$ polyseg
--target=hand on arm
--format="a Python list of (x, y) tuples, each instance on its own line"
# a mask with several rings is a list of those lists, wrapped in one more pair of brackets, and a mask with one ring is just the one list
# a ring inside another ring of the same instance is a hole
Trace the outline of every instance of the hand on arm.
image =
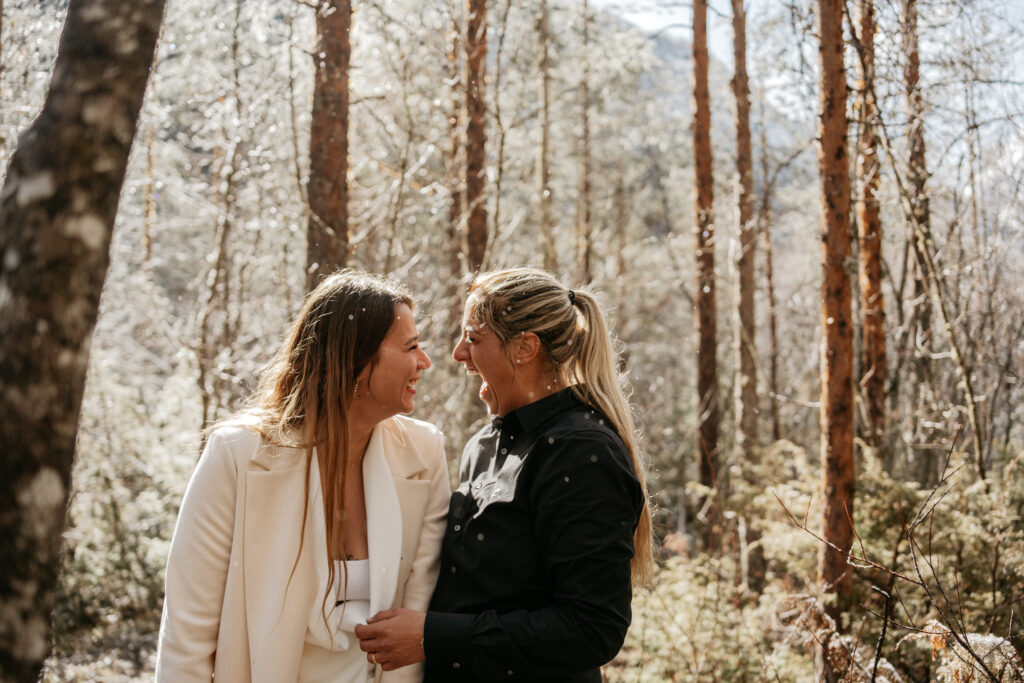
[(360, 649), (367, 653), (367, 660), (372, 663), (380, 664), (385, 672), (425, 660), (423, 641), (425, 613), (404, 608), (382, 611), (368, 619), (366, 625), (356, 625), (355, 632), (360, 641)]

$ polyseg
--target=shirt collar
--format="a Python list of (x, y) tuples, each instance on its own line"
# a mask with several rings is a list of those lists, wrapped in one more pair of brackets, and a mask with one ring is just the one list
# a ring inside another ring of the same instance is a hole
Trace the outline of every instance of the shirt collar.
[(577, 397), (572, 388), (566, 388), (510, 412), (502, 418), (496, 418), (493, 422), (494, 426), (511, 433), (517, 434), (533, 431), (555, 416), (581, 405), (581, 401)]

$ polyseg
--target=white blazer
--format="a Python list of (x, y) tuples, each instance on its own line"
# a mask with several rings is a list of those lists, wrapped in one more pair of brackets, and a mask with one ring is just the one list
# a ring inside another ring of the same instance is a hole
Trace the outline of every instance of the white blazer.
[[(229, 426), (213, 432), (185, 493), (170, 548), (165, 581), (165, 595), (155, 678), (168, 683), (215, 680), (219, 683), (283, 683), (297, 680), (311, 610), (320, 600), (327, 560), (323, 528), (324, 509), (314, 491), (318, 484), (318, 467), (313, 463), (306, 524), (300, 545), (306, 467), (304, 450), (269, 446), (250, 428)], [(426, 611), (435, 583), (450, 491), (442, 434), (430, 424), (400, 415), (376, 425), (363, 462), (371, 584), (370, 613), (399, 606)], [(385, 673), (377, 666), (376, 681), (422, 681), (422, 664)]]

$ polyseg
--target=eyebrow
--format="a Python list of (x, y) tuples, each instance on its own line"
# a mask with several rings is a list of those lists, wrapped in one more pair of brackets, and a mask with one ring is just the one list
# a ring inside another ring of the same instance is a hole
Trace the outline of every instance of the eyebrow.
[(419, 339), (418, 335), (414, 335), (406, 340), (403, 345), (408, 345), (414, 342), (417, 342)]

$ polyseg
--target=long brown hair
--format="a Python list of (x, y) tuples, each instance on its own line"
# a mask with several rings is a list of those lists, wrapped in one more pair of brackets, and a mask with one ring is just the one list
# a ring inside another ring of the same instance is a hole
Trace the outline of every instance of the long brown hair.
[(568, 290), (548, 272), (530, 268), (514, 268), (478, 274), (471, 285), (467, 306), (467, 320), (485, 325), (505, 345), (526, 331), (537, 335), (552, 367), (561, 382), (568, 385), (581, 400), (608, 417), (630, 453), (635, 471), (644, 492), (644, 505), (634, 536), (634, 555), (631, 566), (634, 585), (647, 583), (653, 570), (651, 512), (646, 486), (646, 468), (638, 443), (635, 420), (627, 398), (628, 388), (625, 376), (618, 372), (614, 339), (595, 296), (588, 289)]
[(413, 299), (404, 287), (381, 276), (345, 269), (328, 276), (307, 294), (300, 312), (292, 322), (285, 340), (275, 357), (264, 369), (252, 403), (257, 429), (264, 440), (273, 445), (304, 448), (306, 452), (306, 470), (303, 513), (299, 551), (301, 555), (309, 500), (309, 484), (314, 448), (325, 476), (322, 482), (329, 563), (329, 587), (335, 580), (334, 556), (345, 556), (335, 540), (346, 523), (342, 514), (342, 498), (348, 461), (348, 409), (355, 393), (358, 375), (368, 366), (372, 367), (376, 353), (394, 321), (396, 307), (401, 303), (413, 308)]

